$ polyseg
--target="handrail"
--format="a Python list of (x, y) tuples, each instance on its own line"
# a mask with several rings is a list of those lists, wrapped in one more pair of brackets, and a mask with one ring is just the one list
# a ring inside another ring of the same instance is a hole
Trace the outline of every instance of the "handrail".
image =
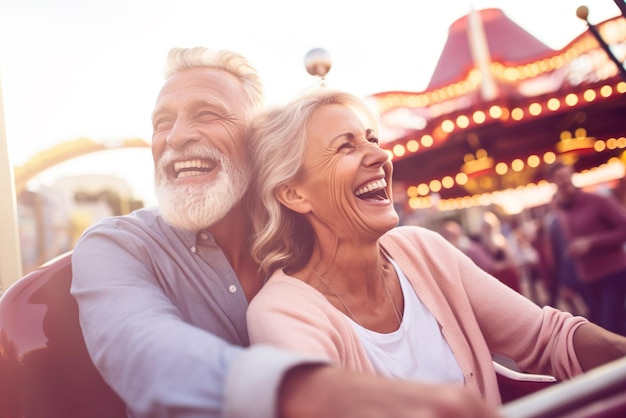
[(501, 409), (502, 418), (526, 418), (557, 417), (559, 412), (566, 411), (597, 399), (600, 395), (607, 395), (619, 391), (624, 391), (626, 387), (626, 358), (622, 358), (593, 369), (583, 374), (506, 404)]

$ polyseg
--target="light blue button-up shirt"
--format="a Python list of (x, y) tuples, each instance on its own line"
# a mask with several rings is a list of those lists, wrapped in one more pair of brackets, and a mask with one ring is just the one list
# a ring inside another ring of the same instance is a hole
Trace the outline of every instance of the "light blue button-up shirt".
[(242, 348), (249, 345), (245, 315), (248, 304), (240, 283), (222, 251), (208, 231), (194, 233), (173, 228), (162, 219), (156, 208), (139, 210), (128, 216), (109, 218), (88, 229), (77, 243), (72, 256), (73, 277), (71, 290), (79, 305), (80, 321), (89, 353), (102, 376), (126, 403), (131, 417), (276, 417), (276, 399), (279, 382), (286, 370), (311, 359), (269, 347)]

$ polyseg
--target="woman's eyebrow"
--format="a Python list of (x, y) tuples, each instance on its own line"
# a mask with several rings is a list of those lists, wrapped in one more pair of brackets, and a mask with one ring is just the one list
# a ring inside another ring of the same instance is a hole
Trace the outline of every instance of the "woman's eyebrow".
[(345, 133), (341, 133), (332, 138), (330, 142), (331, 145), (336, 141), (343, 138), (350, 140), (354, 138), (354, 135), (350, 132), (343, 132)]

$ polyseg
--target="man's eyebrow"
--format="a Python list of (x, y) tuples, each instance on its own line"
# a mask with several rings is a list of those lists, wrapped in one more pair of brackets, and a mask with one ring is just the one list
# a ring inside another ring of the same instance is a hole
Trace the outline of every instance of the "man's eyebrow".
[(166, 105), (160, 105), (154, 109), (151, 115), (151, 120), (154, 120), (158, 116), (165, 114), (169, 114), (173, 113), (173, 111), (171, 107)]
[(223, 101), (215, 98), (208, 99), (196, 100), (191, 103), (189, 107), (192, 110), (197, 110), (204, 107), (209, 107), (218, 111), (226, 114), (230, 113), (230, 109), (228, 105)]
[(176, 113), (175, 108), (176, 107), (172, 105), (166, 102), (166, 103), (157, 104), (157, 105), (154, 109), (151, 115), (151, 120), (154, 121), (157, 117), (165, 115), (172, 115)]
[[(227, 115), (231, 113), (229, 107), (221, 100), (209, 100), (204, 99), (200, 100), (195, 100), (187, 105), (188, 110), (195, 111), (204, 107), (208, 107), (212, 109), (221, 114)], [(168, 104), (164, 104), (157, 107), (153, 112), (151, 118), (154, 122), (155, 117), (162, 115), (169, 115), (177, 113), (174, 106)]]

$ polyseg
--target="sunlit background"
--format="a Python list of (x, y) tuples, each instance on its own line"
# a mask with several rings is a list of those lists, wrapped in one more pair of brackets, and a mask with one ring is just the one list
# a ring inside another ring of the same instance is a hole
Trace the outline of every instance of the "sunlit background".
[[(110, 186), (126, 197), (113, 203), (125, 211), (137, 206), (154, 204), (151, 157), (148, 147), (135, 147), (139, 143), (149, 144), (151, 135), (150, 112), (161, 84), (164, 58), (171, 47), (203, 46), (232, 49), (245, 55), (256, 65), (265, 83), (268, 103), (280, 103), (308, 89), (318, 87), (321, 81), (305, 71), (304, 57), (311, 49), (321, 47), (328, 51), (332, 59), (332, 67), (325, 80), (326, 86), (348, 90), (364, 97), (391, 91), (423, 92), (431, 78), (452, 23), (473, 9), (498, 8), (509, 18), (552, 49), (558, 50), (588, 28), (575, 14), (581, 0), (529, 0), (525, 1), (449, 0), (429, 3), (403, 0), (370, 1), (354, 0), (303, 2), (284, 0), (257, 1), (157, 0), (1, 0), (0, 5), (0, 66), (9, 157), (17, 172), (35, 161), (51, 168), (38, 172), (23, 185), (25, 191), (44, 194), (49, 190), (71, 190), (75, 181), (93, 186), (84, 188), (83, 204), (110, 198), (97, 193)], [(77, 157), (54, 165), (39, 161), (51, 150), (57, 150), (68, 143), (75, 149), (95, 148), (108, 150)], [(612, 0), (589, 1), (590, 22), (600, 22), (619, 15), (621, 11)], [(97, 216), (93, 209), (82, 220), (76, 212), (72, 223), (78, 226), (67, 242), (45, 244), (50, 250), (70, 245), (83, 228)], [(34, 243), (23, 254), (27, 270), (47, 256), (39, 254)], [(25, 237), (35, 237), (37, 227), (26, 214), (21, 219)], [(108, 176), (107, 185), (102, 184), (102, 176)]]

